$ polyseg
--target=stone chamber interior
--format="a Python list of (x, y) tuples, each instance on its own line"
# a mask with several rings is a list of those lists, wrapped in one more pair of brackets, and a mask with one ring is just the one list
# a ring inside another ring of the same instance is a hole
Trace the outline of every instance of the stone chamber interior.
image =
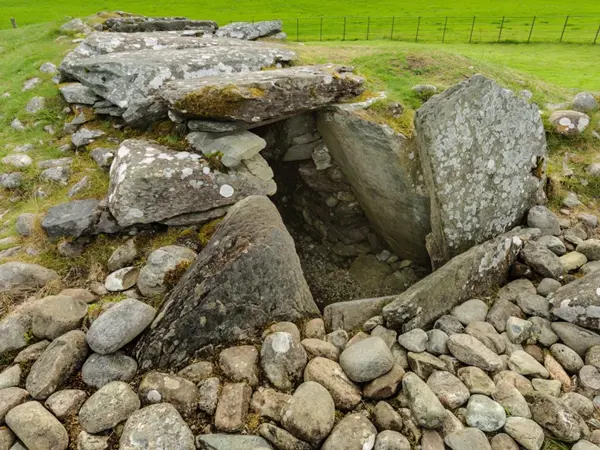
[(294, 239), (305, 277), (318, 306), (322, 309), (330, 303), (399, 294), (426, 275), (429, 271), (410, 261), (400, 259), (390, 251), (384, 240), (373, 230), (344, 175), (331, 156), (317, 129), (315, 115), (308, 113), (250, 130), (267, 141), (267, 146), (261, 153), (272, 168), (277, 186), (277, 193), (271, 198), (277, 206), (288, 229)]

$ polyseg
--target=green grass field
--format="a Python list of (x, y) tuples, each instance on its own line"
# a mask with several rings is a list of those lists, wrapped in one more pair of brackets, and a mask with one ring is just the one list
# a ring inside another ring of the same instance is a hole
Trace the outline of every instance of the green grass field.
[[(291, 41), (290, 45), (299, 55), (299, 63), (335, 62), (354, 66), (356, 71), (367, 79), (367, 89), (371, 92), (386, 90), (389, 101), (402, 102), (407, 112), (394, 124), (385, 116), (386, 102), (371, 111), (373, 120), (382, 120), (410, 136), (412, 130), (412, 116), (423, 101), (410, 89), (416, 84), (431, 83), (443, 89), (476, 73), (482, 73), (495, 79), (501, 84), (516, 91), (527, 89), (533, 92), (533, 101), (540, 105), (567, 101), (579, 90), (599, 91), (598, 76), (600, 72), (600, 46), (565, 44), (462, 44), (420, 43), (380, 40), (376, 41), (339, 41), (298, 43)], [(0, 215), (6, 210), (3, 220), (11, 224), (21, 212), (43, 213), (50, 207), (68, 200), (68, 188), (86, 176), (89, 180), (88, 186), (71, 199), (102, 197), (107, 191), (108, 177), (106, 171), (99, 170), (86, 151), (73, 154), (73, 170), (68, 187), (42, 181), (37, 161), (64, 156), (59, 147), (70, 140), (60, 132), (64, 122), (73, 116), (63, 113), (64, 104), (49, 76), (38, 71), (40, 64), (49, 61), (58, 64), (69, 50), (76, 45), (70, 37), (60, 36), (58, 29), (62, 22), (50, 22), (11, 29), (0, 29), (0, 95), (9, 92), (11, 97), (0, 97), (0, 159), (19, 145), (33, 143), (35, 148), (28, 153), (35, 164), (22, 170), (25, 182), (17, 200), (11, 195), (0, 193)], [(600, 196), (600, 182), (595, 179), (584, 185), (577, 180), (584, 177), (586, 166), (600, 157), (600, 142), (591, 136), (591, 130), (600, 128), (600, 116), (596, 115), (588, 133), (580, 139), (572, 140), (554, 138), (549, 142), (551, 155), (549, 169), (552, 176), (561, 178), (563, 157), (567, 153), (573, 156), (570, 165), (579, 177), (561, 180), (562, 185), (578, 193), (581, 199), (588, 202)], [(35, 246), (40, 252), (38, 256), (27, 256), (28, 260), (67, 273), (74, 263), (56, 253), (56, 247), (47, 243), (41, 231), (22, 243)], [(111, 121), (100, 120), (92, 124), (121, 140), (138, 135), (136, 130), (114, 130)], [(101, 240), (98, 249), (105, 253), (93, 252), (75, 264), (88, 268), (96, 259), (103, 260), (108, 257), (110, 246)], [(25, 112), (24, 108), (30, 98), (39, 95), (47, 98), (47, 109), (33, 115)], [(171, 135), (169, 129), (150, 132), (148, 137), (167, 144), (177, 142), (179, 138)], [(32, 91), (22, 93), (23, 82), (36, 75), (44, 81)], [(17, 132), (9, 126), (16, 116), (28, 127), (25, 132)], [(14, 234), (14, 226), (0, 228), (0, 238)], [(42, 128), (52, 124), (58, 134), (50, 137)], [(100, 140), (93, 145), (115, 147), (109, 140)], [(42, 198), (36, 194), (40, 188), (47, 194)], [(173, 11), (156, 11), (155, 14), (167, 14)]]
[[(499, 39), (525, 41), (529, 39), (533, 16), (537, 17), (531, 38), (533, 42), (551, 42), (560, 40), (566, 16), (571, 15), (562, 39), (569, 42), (592, 43), (600, 25), (600, 7), (596, 0), (583, 0), (575, 4), (554, 1), (534, 0), (481, 0), (449, 2), (445, 0), (433, 0), (426, 3), (388, 0), (359, 1), (325, 0), (318, 2), (311, 0), (270, 0), (259, 2), (251, 0), (230, 0), (226, 2), (177, 0), (157, 0), (150, 2), (143, 0), (92, 0), (84, 2), (69, 0), (39, 0), (26, 2), (21, 0), (0, 0), (1, 15), (0, 28), (10, 27), (9, 17), (15, 17), (20, 25), (60, 20), (68, 16), (85, 16), (101, 10), (121, 10), (148, 15), (184, 15), (192, 18), (217, 20), (220, 24), (240, 20), (261, 20), (275, 18), (283, 19), (286, 32), (295, 39), (305, 40), (330, 39), (365, 39), (368, 34), (371, 39), (392, 37), (402, 40), (414, 40), (419, 30), (419, 40), (426, 42), (469, 42), (490, 42)], [(473, 16), (477, 17), (473, 26)]]

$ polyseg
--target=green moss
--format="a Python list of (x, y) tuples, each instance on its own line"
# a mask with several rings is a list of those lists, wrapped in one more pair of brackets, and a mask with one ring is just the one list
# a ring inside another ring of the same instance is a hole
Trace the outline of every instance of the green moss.
[(189, 94), (177, 101), (175, 105), (178, 109), (187, 111), (192, 114), (203, 117), (229, 117), (235, 113), (244, 102), (260, 98), (265, 95), (265, 91), (260, 88), (255, 86), (249, 87), (240, 87), (232, 84), (221, 87), (208, 86), (197, 91)]
[(199, 240), (202, 247), (206, 246), (216, 231), (219, 225), (223, 219), (219, 218), (205, 224), (201, 228), (198, 234)]

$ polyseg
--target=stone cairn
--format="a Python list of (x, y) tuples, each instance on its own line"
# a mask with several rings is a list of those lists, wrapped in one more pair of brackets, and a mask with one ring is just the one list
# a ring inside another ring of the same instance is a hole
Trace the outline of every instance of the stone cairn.
[[(117, 150), (97, 148), (90, 155), (102, 167), (110, 167), (110, 187), (105, 200), (77, 200), (51, 208), (41, 222), (48, 239), (75, 247), (101, 233), (125, 233), (160, 224), (171, 226), (197, 225), (225, 215), (208, 244), (199, 252), (178, 244), (155, 249), (140, 268), (135, 240), (128, 240), (110, 257), (106, 281), (50, 296), (33, 296), (0, 320), (0, 450), (208, 449), (213, 450), (403, 450), (542, 449), (545, 443), (563, 442), (575, 450), (600, 449), (600, 358), (600, 241), (594, 237), (598, 218), (581, 214), (576, 222), (557, 218), (543, 202), (545, 137), (537, 107), (479, 75), (429, 99), (416, 115), (417, 140), (412, 140), (361, 115), (368, 103), (339, 104), (361, 93), (362, 80), (344, 66), (293, 67), (294, 52), (279, 44), (255, 41), (260, 37), (282, 35), (280, 22), (237, 23), (218, 29), (216, 23), (175, 18), (146, 18), (124, 14), (105, 22), (63, 60), (61, 93), (76, 114), (63, 131), (72, 134), (73, 147), (81, 150), (104, 133), (85, 126), (96, 115), (112, 116), (134, 127), (170, 119), (187, 134), (188, 151), (179, 151), (142, 138), (120, 142)], [(305, 279), (294, 242), (270, 196), (276, 194), (278, 164), (295, 161), (301, 185), (287, 196), (307, 228), (336, 254), (353, 257), (374, 252), (394, 270), (403, 270), (400, 257), (436, 269), (429, 276), (399, 286), (394, 295), (337, 302), (319, 310)], [(0, 292), (41, 288), (59, 277), (56, 272), (34, 264), (13, 261), (0, 265)], [(19, 234), (30, 234), (37, 217), (26, 213), (16, 222)], [(67, 23), (65, 30), (92, 32), (84, 21)], [(125, 292), (123, 301), (101, 302), (103, 295)], [(183, 266), (183, 274), (172, 288), (169, 275)], [(47, 169), (69, 166), (69, 157)], [(166, 296), (157, 308), (147, 300)]]

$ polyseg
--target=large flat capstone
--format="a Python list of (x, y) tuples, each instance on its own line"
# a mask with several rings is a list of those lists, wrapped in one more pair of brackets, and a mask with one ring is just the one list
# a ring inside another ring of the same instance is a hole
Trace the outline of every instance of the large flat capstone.
[(353, 74), (349, 68), (336, 65), (323, 65), (319, 66), (302, 66), (258, 72), (244, 73), (235, 73), (170, 82), (159, 94), (168, 104), (170, 108), (185, 117), (239, 121), (251, 125), (258, 125), (269, 121), (281, 119), (355, 96), (362, 92), (363, 79)]
[(418, 156), (413, 142), (391, 128), (368, 120), (360, 116), (357, 111), (350, 106), (336, 106), (319, 113), (318, 118), (318, 128), (331, 155), (342, 171), (353, 189), (359, 203), (375, 229), (386, 241), (398, 256), (429, 266), (429, 258), (425, 244), (425, 237), (431, 231), (428, 193), (425, 186)]
[(118, 32), (136, 33), (141, 32), (165, 31), (172, 30), (194, 30), (207, 33), (214, 33), (218, 27), (216, 22), (208, 20), (193, 20), (182, 17), (156, 17), (132, 16), (128, 17), (110, 18), (105, 21), (105, 26), (110, 30)]
[(180, 366), (190, 359), (201, 355), (217, 344), (224, 345), (258, 338), (267, 324), (276, 321), (296, 321), (319, 315), (319, 313), (303, 275), (294, 244), (274, 204), (265, 196), (251, 196), (237, 203), (231, 208), (215, 234), (179, 282), (165, 302), (151, 327), (140, 340), (136, 348), (136, 359), (142, 368)]
[(427, 101), (417, 112), (415, 120), (419, 154), (431, 200), (432, 247), (436, 258), (444, 262), (452, 257), (509, 229), (519, 223), (528, 210), (543, 199), (543, 188), (545, 184), (545, 165), (546, 145), (544, 129), (537, 106), (529, 103), (481, 75), (476, 75)]
[(383, 308), (383, 316), (388, 327), (406, 332), (416, 328), (428, 329), (436, 319), (448, 313), (456, 306), (480, 295), (488, 295), (494, 289), (505, 284), (511, 266), (516, 260), (523, 243), (514, 231), (499, 236), (480, 245), (474, 247), (454, 258), (430, 275), (419, 281)]
[(113, 52), (83, 58), (75, 57), (66, 57), (61, 66), (61, 72), (65, 78), (74, 79), (91, 89), (98, 95), (124, 110), (123, 116), (126, 121), (137, 124), (142, 123), (145, 117), (160, 118), (165, 116), (166, 112), (161, 106), (162, 102), (154, 98), (154, 94), (164, 86), (166, 82), (174, 80), (186, 80), (209, 76), (220, 76), (237, 72), (257, 71), (292, 59), (294, 53), (279, 47), (249, 43), (245, 46), (217, 45), (194, 48), (161, 48), (157, 45), (146, 45), (146, 49), (134, 51)]
[(187, 35), (180, 31), (160, 31), (158, 32), (136, 33), (124, 33), (120, 32), (108, 33), (92, 33), (71, 52), (67, 55), (66, 60), (86, 58), (106, 54), (147, 50), (157, 50), (170, 49), (174, 50), (187, 49), (195, 49), (209, 47), (239, 47), (249, 49), (270, 49), (276, 52), (277, 62), (284, 63), (291, 62), (295, 57), (295, 53), (287, 48), (264, 43), (243, 41), (243, 40), (205, 35), (200, 37)]
[(185, 215), (205, 213), (208, 218), (220, 217), (226, 213), (224, 208), (250, 195), (273, 195), (277, 188), (273, 180), (263, 180), (254, 175), (242, 164), (235, 170), (223, 173), (213, 169), (209, 161), (197, 154), (175, 151), (167, 147), (143, 140), (128, 140), (123, 142), (117, 152), (110, 171), (109, 202), (110, 211), (121, 226), (128, 226), (134, 224), (159, 222)]

